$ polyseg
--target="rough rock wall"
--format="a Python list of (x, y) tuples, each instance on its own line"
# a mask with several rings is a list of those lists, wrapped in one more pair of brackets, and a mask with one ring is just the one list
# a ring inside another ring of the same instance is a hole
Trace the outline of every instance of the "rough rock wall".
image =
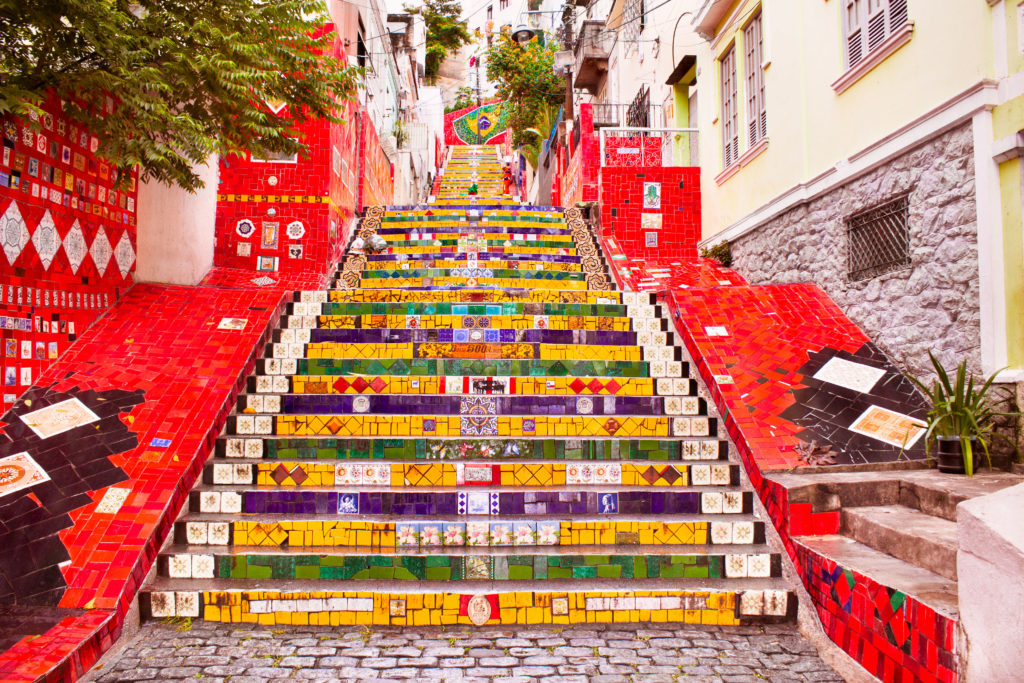
[[(922, 378), (932, 376), (928, 353), (930, 348), (948, 369), (967, 357), (971, 370), (980, 371), (979, 282), (973, 148), (971, 127), (969, 123), (933, 139), (864, 176), (764, 223), (732, 243), (733, 266), (753, 284), (814, 281), (899, 365)], [(853, 214), (909, 191), (910, 266), (859, 281), (847, 280), (847, 240), (845, 219)]]

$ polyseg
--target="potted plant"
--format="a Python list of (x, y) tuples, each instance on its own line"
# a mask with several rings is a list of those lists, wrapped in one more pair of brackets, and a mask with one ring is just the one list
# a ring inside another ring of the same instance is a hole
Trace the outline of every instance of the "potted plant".
[(1017, 449), (1014, 442), (996, 430), (998, 418), (1018, 416), (1016, 412), (997, 410), (1011, 397), (995, 398), (992, 386), (997, 373), (993, 373), (980, 387), (973, 373), (968, 374), (965, 360), (956, 367), (954, 380), (931, 352), (928, 353), (937, 376), (930, 388), (914, 376), (909, 377), (927, 396), (931, 403), (926, 422), (926, 451), (930, 451), (932, 443), (936, 444), (938, 469), (944, 472), (973, 474), (976, 468), (979, 446), (991, 468), (989, 445), (994, 440), (1001, 440)]

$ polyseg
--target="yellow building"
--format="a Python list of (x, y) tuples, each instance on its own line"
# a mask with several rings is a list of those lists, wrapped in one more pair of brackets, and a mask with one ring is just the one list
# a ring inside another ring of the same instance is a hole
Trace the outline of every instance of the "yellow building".
[(948, 365), (965, 358), (988, 373), (1006, 367), (1001, 380), (1024, 380), (1024, 285), (1021, 152), (1024, 142), (1024, 2), (1003, 0), (702, 0), (692, 23), (706, 42), (697, 49), (704, 245), (726, 240), (731, 244), (735, 267), (753, 283), (815, 281), (891, 356), (915, 372), (926, 374), (930, 348)]

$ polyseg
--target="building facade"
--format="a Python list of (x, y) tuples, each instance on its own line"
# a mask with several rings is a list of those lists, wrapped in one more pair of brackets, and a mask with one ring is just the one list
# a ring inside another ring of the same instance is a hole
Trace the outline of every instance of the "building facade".
[(698, 51), (704, 245), (729, 241), (735, 267), (753, 283), (815, 281), (896, 361), (913, 373), (928, 375), (930, 349), (949, 367), (966, 358), (971, 368), (989, 373), (1003, 368), (1002, 381), (1024, 379), (1024, 281), (1022, 277), (1020, 129), (1024, 128), (1024, 10), (1015, 2), (872, 0), (813, 3), (740, 0), (705, 0), (694, 15), (693, 26), (705, 40)]

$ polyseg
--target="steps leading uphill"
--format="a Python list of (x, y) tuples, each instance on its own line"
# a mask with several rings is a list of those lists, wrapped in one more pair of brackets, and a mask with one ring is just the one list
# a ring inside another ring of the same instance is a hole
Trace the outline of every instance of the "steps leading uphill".
[[(792, 619), (796, 600), (781, 577), (781, 557), (767, 546), (765, 522), (755, 515), (751, 490), (670, 322), (649, 294), (614, 291), (598, 243), (576, 209), (524, 206), (502, 196), (500, 159), (494, 147), (455, 147), (434, 203), (419, 207), (371, 207), (360, 225), (360, 235), (378, 234), (389, 243), (385, 254), (348, 253), (330, 290), (297, 293), (244, 394), (157, 564), (157, 575), (144, 590), (143, 610), (152, 617), (178, 616), (267, 624), (555, 624), (613, 622), (681, 622), (728, 625)], [(475, 182), (480, 196), (465, 195)]]

